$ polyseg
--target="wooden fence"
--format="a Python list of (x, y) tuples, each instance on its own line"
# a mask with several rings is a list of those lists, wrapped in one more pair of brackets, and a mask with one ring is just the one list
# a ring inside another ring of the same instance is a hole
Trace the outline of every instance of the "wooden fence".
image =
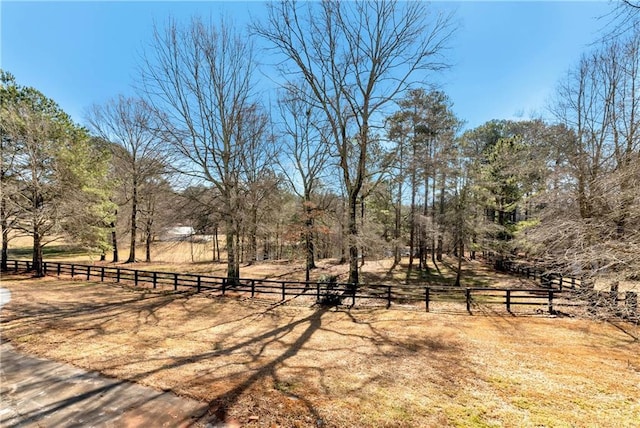
[[(601, 306), (602, 296), (598, 293), (598, 299), (588, 298), (580, 289), (554, 288), (497, 288), (475, 287), (413, 286), (407, 292), (407, 287), (387, 285), (363, 284), (357, 287), (344, 283), (249, 279), (244, 277), (230, 284), (225, 277), (132, 269), (109, 266), (56, 262), (43, 262), (44, 275), (66, 275), (87, 280), (111, 281), (149, 288), (212, 294), (222, 296), (266, 297), (273, 300), (284, 301), (291, 298), (309, 299), (319, 304), (361, 306), (381, 306), (403, 305), (422, 306), (428, 313), (435, 305), (446, 304), (461, 308), (462, 304), (470, 314), (474, 308), (490, 305), (503, 307), (510, 313), (518, 306), (535, 307), (538, 311), (553, 313), (560, 308), (581, 307), (596, 308)], [(626, 313), (630, 313), (637, 318), (637, 293), (606, 293), (603, 301), (617, 305), (622, 303)], [(16, 272), (32, 270), (31, 262), (23, 260), (9, 260), (9, 266)], [(561, 278), (555, 285), (563, 283)]]
[(520, 276), (538, 281), (542, 287), (549, 288), (555, 288), (561, 291), (566, 288), (573, 289), (578, 289), (582, 287), (582, 279), (565, 275), (559, 272), (550, 272), (523, 262), (513, 260), (493, 258), (495, 259), (489, 259), (497, 270)]

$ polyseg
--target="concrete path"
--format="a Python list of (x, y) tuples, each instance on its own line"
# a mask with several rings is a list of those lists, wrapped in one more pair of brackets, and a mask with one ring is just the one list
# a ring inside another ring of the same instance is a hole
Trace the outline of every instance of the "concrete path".
[(0, 288), (0, 309), (7, 303), (11, 300), (11, 294), (9, 290), (4, 288)]
[(96, 373), (88, 372), (69, 365), (27, 356), (17, 352), (10, 343), (0, 343), (0, 427), (182, 427), (224, 427), (225, 425), (207, 417), (207, 404), (179, 397), (172, 393), (159, 391), (129, 382), (107, 378)]

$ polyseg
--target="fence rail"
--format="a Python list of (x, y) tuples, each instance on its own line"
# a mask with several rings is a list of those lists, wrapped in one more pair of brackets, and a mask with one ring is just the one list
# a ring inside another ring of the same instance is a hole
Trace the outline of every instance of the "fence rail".
[[(622, 293), (586, 291), (575, 288), (509, 288), (418, 286), (409, 288), (389, 285), (363, 284), (357, 287), (346, 283), (290, 281), (242, 278), (230, 283), (226, 277), (158, 271), (150, 271), (109, 266), (58, 262), (43, 262), (44, 275), (62, 275), (90, 280), (108, 281), (131, 284), (135, 287), (161, 288), (176, 291), (206, 292), (222, 296), (229, 295), (255, 298), (261, 296), (282, 301), (299, 297), (311, 299), (318, 303), (333, 305), (342, 304), (365, 306), (384, 304), (388, 309), (394, 304), (422, 305), (428, 313), (436, 303), (465, 305), (467, 311), (471, 313), (474, 307), (490, 305), (503, 306), (509, 313), (517, 306), (536, 306), (552, 314), (559, 308), (580, 306), (592, 310), (608, 305), (619, 306), (634, 319), (638, 318), (637, 292)], [(32, 270), (32, 262), (24, 260), (9, 260), (8, 266), (16, 272)]]
[(489, 260), (497, 270), (520, 276), (538, 281), (542, 287), (549, 288), (555, 288), (561, 291), (565, 289), (578, 289), (583, 287), (581, 278), (563, 274), (559, 272), (554, 272), (542, 269), (520, 261), (507, 259), (495, 258), (490, 257)]

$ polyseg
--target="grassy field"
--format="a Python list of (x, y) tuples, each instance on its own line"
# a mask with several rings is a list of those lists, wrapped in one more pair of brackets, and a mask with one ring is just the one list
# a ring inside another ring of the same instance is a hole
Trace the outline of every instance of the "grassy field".
[[(155, 242), (152, 248), (152, 263), (138, 262), (130, 264), (120, 263), (114, 264), (137, 269), (226, 276), (226, 263), (212, 262), (211, 243), (169, 242)], [(456, 261), (446, 256), (444, 261), (435, 266), (429, 261), (429, 272), (421, 272), (416, 268), (408, 272), (408, 257), (395, 267), (391, 259), (377, 260), (367, 260), (361, 268), (361, 283), (395, 285), (410, 284), (453, 285), (456, 275), (455, 267)], [(464, 260), (463, 265), (462, 285), (470, 287), (533, 287), (537, 282), (493, 271), (480, 261)], [(241, 276), (247, 278), (270, 279), (305, 280), (304, 260), (277, 260), (241, 264)], [(98, 254), (92, 254), (78, 248), (62, 243), (55, 243), (44, 247), (44, 259), (51, 261), (69, 261), (84, 263), (114, 265), (113, 263), (102, 263)], [(337, 277), (339, 282), (348, 280), (348, 263), (340, 264), (334, 259), (317, 260), (318, 268), (311, 271), (311, 280), (317, 280), (328, 275)], [(9, 254), (9, 258), (31, 259), (31, 239), (27, 237), (12, 239)], [(120, 247), (120, 260), (126, 260), (128, 253), (128, 247)], [(143, 257), (143, 248), (138, 248), (138, 255)], [(106, 258), (111, 261), (111, 254)]]
[(637, 427), (640, 423), (640, 347), (638, 327), (627, 324), (541, 316), (519, 316), (430, 314), (416, 311), (373, 309), (342, 310), (310, 306), (284, 306), (255, 301), (213, 298), (200, 295), (153, 292), (108, 284), (50, 278), (36, 280), (23, 276), (3, 276), (2, 286), (11, 290), (13, 299), (2, 311), (2, 337), (22, 351), (57, 360), (208, 402), (212, 413), (247, 426), (315, 427), (417, 427), (429, 426), (476, 427)]

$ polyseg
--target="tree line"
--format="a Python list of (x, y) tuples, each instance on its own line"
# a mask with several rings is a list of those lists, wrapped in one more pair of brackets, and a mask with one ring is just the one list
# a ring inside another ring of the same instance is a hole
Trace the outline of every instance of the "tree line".
[[(199, 234), (214, 235), (212, 259), (226, 262), (229, 282), (239, 278), (241, 264), (268, 258), (304, 258), (307, 280), (318, 258), (334, 257), (349, 265), (348, 283), (359, 284), (359, 268), (369, 258), (392, 257), (396, 264), (408, 256), (408, 279), (416, 272), (425, 277), (442, 262), (444, 253), (457, 257), (459, 285), (462, 259), (483, 252), (534, 259), (549, 269), (587, 277), (603, 276), (637, 280), (640, 219), (638, 113), (639, 30), (634, 20), (589, 51), (560, 83), (548, 118), (517, 121), (493, 120), (466, 132), (447, 94), (432, 85), (434, 73), (447, 71), (446, 49), (455, 31), (453, 16), (440, 14), (421, 3), (388, 1), (303, 3), (284, 1), (269, 4), (267, 18), (243, 32), (226, 19), (213, 23), (196, 17), (186, 24), (172, 20), (153, 31), (152, 42), (141, 57), (137, 98), (120, 96), (88, 110), (85, 127), (75, 124), (55, 103), (35, 89), (19, 85), (8, 72), (2, 72), (2, 175), (2, 260), (5, 267), (10, 237), (20, 233), (34, 236), (33, 266), (41, 274), (43, 245), (61, 237), (96, 250), (118, 262), (121, 235), (129, 238), (128, 262), (137, 261), (136, 247), (143, 244), (148, 262), (153, 241), (167, 226), (191, 224)], [(274, 103), (266, 103), (256, 84), (256, 38), (269, 47), (279, 81)]]

